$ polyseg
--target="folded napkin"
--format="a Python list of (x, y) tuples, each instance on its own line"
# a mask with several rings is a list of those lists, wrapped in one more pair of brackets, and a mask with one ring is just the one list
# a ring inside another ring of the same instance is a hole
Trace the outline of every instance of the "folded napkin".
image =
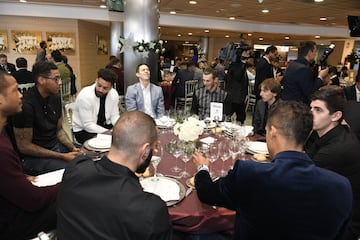
[(63, 174), (65, 169), (61, 169), (59, 170), (58, 170), (50, 172), (36, 176), (36, 181), (34, 182), (32, 182), (32, 184), (40, 187), (54, 185), (62, 181)]
[(142, 186), (145, 192), (153, 193), (154, 194), (159, 196), (163, 201), (168, 202), (166, 201), (179, 200), (180, 198), (180, 188), (178, 184), (173, 180), (165, 178), (159, 177), (155, 178), (151, 177), (153, 178), (147, 178), (140, 181), (140, 183)]
[(207, 138), (200, 139), (200, 142), (207, 143), (205, 144), (210, 144), (214, 143), (216, 139), (212, 137), (205, 137)]

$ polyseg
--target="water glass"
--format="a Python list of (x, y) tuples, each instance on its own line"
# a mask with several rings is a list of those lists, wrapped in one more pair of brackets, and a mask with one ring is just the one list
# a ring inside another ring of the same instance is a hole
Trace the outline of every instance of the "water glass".
[(224, 168), (224, 162), (228, 160), (230, 158), (229, 143), (226, 139), (220, 143), (219, 146), (219, 154), (222, 161), (222, 167), (220, 173), (221, 176), (225, 176), (227, 173), (226, 169), (225, 171)]
[(163, 154), (163, 148), (160, 144), (160, 146), (158, 146), (157, 151), (154, 155), (151, 160), (151, 163), (154, 169), (154, 179), (158, 180), (157, 177), (158, 176), (157, 171), (158, 164), (159, 164), (162, 158)]

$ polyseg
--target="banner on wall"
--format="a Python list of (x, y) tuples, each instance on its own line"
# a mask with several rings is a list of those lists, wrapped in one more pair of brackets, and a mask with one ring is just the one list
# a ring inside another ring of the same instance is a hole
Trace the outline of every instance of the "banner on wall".
[(16, 53), (25, 54), (36, 54), (39, 47), (39, 44), (41, 40), (41, 32), (32, 31), (12, 30), (11, 33), (11, 42), (12, 40), (11, 47), (12, 51)]
[(65, 54), (75, 55), (75, 35), (74, 33), (54, 32), (46, 32), (46, 36), (48, 48), (49, 51), (59, 50)]
[(0, 30), (0, 53), (4, 53), (8, 52), (9, 47), (8, 44), (8, 40), (7, 31), (5, 30)]

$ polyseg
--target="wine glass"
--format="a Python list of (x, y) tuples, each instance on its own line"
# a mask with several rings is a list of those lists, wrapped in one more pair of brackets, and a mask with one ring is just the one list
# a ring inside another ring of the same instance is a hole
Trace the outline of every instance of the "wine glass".
[(209, 123), (210, 125), (211, 120), (209, 118), (205, 118), (204, 121), (204, 122), (206, 125), (206, 132), (210, 132)]
[(160, 146), (158, 146), (157, 153), (155, 154), (154, 155), (151, 159), (151, 163), (154, 169), (154, 173), (153, 177), (155, 177), (152, 179), (158, 180), (157, 177), (158, 177), (157, 170), (158, 165), (160, 162), (162, 158), (163, 154), (163, 148), (160, 144)]
[(224, 170), (224, 162), (228, 160), (230, 156), (229, 145), (228, 141), (226, 139), (220, 143), (219, 146), (219, 154), (222, 161), (222, 167), (220, 173), (221, 176), (225, 176), (227, 172), (227, 171)]
[(237, 155), (239, 151), (239, 143), (236, 139), (232, 139), (231, 141), (230, 139), (229, 146), (229, 151), (232, 158), (232, 165), (234, 165)]
[[(217, 144), (211, 144), (209, 147), (209, 149), (207, 153), (207, 156), (210, 162), (213, 163), (218, 159), (219, 155), (219, 149)], [(215, 173), (212, 171), (210, 171), (210, 176), (213, 177), (214, 177)]]
[(179, 141), (175, 141), (172, 145), (171, 148), (172, 146), (172, 153), (175, 158), (176, 158), (176, 162), (175, 166), (171, 168), (171, 171), (177, 173), (181, 171), (181, 168), (178, 167), (178, 158), (181, 156), (182, 152), (181, 145)]
[(184, 163), (184, 171), (181, 172), (180, 175), (181, 176), (184, 178), (188, 177), (191, 175), (187, 172), (186, 167), (186, 163), (191, 159), (192, 155), (195, 151), (195, 144), (192, 142), (190, 142), (183, 145), (182, 158), (181, 158)]

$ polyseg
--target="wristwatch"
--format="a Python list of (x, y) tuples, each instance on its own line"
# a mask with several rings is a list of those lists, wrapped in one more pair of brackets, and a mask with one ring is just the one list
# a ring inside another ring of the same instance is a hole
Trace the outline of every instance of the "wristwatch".
[(200, 164), (197, 169), (197, 173), (198, 172), (202, 170), (204, 170), (209, 171), (209, 167), (208, 166), (204, 164)]

